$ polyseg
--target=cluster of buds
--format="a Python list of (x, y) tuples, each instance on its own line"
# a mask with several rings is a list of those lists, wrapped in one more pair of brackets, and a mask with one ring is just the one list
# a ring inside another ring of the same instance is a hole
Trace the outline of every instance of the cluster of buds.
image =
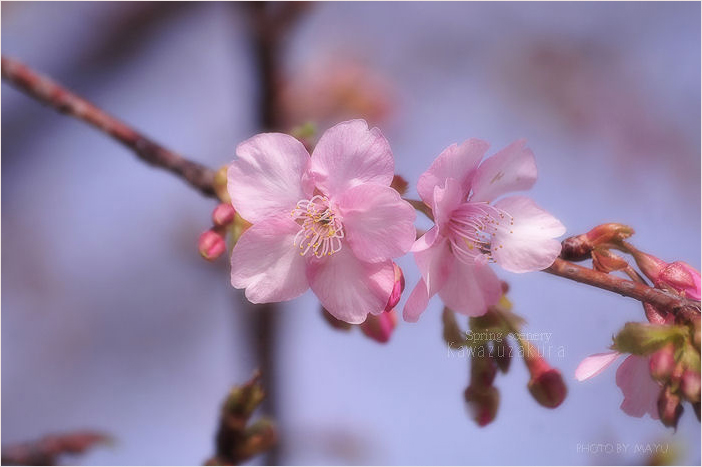
[(220, 422), (216, 438), (216, 454), (204, 465), (238, 465), (254, 456), (271, 449), (277, 442), (277, 431), (273, 422), (265, 417), (250, 423), (251, 416), (265, 398), (265, 394), (261, 382), (261, 374), (257, 371), (247, 383), (233, 388), (222, 406)]
[[(443, 314), (444, 338), (449, 346), (454, 349), (466, 348), (466, 353), (470, 358), (470, 382), (464, 393), (465, 401), (473, 419), (480, 426), (485, 426), (494, 420), (498, 411), (500, 400), (500, 393), (494, 382), (498, 372), (506, 373), (509, 369), (513, 354), (523, 357), (530, 374), (528, 390), (539, 404), (548, 408), (556, 408), (565, 400), (567, 390), (560, 371), (550, 366), (537, 349), (528, 341), (522, 338), (519, 330), (523, 324), (523, 320), (511, 311), (511, 303), (503, 296), (498, 305), (489, 308), (487, 314), (469, 319), (470, 333), (463, 333), (456, 322), (454, 313), (446, 307)], [(507, 339), (510, 335), (516, 339), (519, 350), (515, 351)]]
[(209, 229), (201, 234), (198, 241), (198, 248), (202, 257), (209, 261), (213, 261), (222, 255), (226, 250), (226, 244), (225, 237), (228, 227), (235, 221), (236, 212), (232, 205), (227, 203), (222, 203), (216, 206), (212, 214), (213, 226)]
[(393, 263), (395, 278), (394, 286), (384, 311), (378, 315), (373, 315), (369, 314), (365, 321), (358, 325), (349, 324), (334, 317), (327, 310), (322, 307), (322, 314), (325, 320), (334, 328), (339, 330), (348, 331), (355, 327), (359, 328), (365, 336), (379, 343), (385, 344), (389, 341), (397, 325), (398, 318), (395, 308), (399, 302), (405, 287), (405, 281), (403, 273), (400, 267), (395, 263)]

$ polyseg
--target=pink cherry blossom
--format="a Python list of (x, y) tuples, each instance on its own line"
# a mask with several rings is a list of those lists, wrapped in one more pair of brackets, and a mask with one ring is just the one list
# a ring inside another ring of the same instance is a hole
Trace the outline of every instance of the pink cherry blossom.
[(377, 128), (369, 129), (365, 121), (355, 120), (338, 124), (324, 133), (310, 156), (303, 144), (291, 136), (278, 133), (259, 134), (240, 144), (236, 152), (238, 157), (228, 168), (228, 191), (237, 212), (253, 225), (242, 234), (233, 250), (231, 260), (231, 282), (234, 287), (245, 289), (246, 298), (255, 303), (283, 301), (295, 298), (311, 288), (326, 309), (338, 319), (355, 324), (362, 323), (368, 314), (380, 314), (386, 307), (396, 282), (392, 258), (405, 254), (415, 239), (415, 211), (390, 185), (394, 175), (394, 161), (388, 142)]
[(565, 233), (565, 227), (555, 218), (526, 197), (512, 196), (493, 201), (510, 192), (529, 189), (536, 182), (537, 172), (533, 154), (521, 139), (480, 163), (489, 146), (485, 141), (470, 139), (460, 145), (454, 144), (443, 151), (419, 180), (417, 189), (422, 200), (433, 212), (435, 225), (411, 247), (422, 276), (406, 303), (403, 313), (404, 320), (415, 322), (426, 308), (430, 298), (437, 293), (448, 307), (457, 312), (470, 316), (484, 315), (489, 306), (496, 304), (501, 295), (500, 281), (487, 263), (494, 262), (509, 271), (518, 273), (543, 269), (551, 265), (560, 252), (560, 242), (554, 239)]
[[(657, 403), (661, 387), (651, 376), (649, 358), (630, 354), (620, 365), (616, 373), (616, 383), (624, 394), (624, 399), (620, 407), (626, 414), (639, 418), (648, 413), (653, 420), (659, 419)], [(592, 355), (584, 359), (576, 369), (575, 376), (578, 381), (583, 381), (599, 374), (617, 360), (622, 354), (616, 351)]]

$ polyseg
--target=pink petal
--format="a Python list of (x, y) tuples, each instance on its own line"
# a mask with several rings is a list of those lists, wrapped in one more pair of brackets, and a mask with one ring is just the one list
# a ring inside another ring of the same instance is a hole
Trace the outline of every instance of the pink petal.
[(376, 262), (404, 255), (411, 247), (416, 237), (416, 230), (414, 224), (416, 213), (412, 206), (401, 198), (398, 192), (388, 186), (366, 183), (351, 188), (343, 193), (338, 199), (338, 208), (342, 217), (346, 240), (358, 258), (363, 261)]
[(246, 288), (246, 296), (252, 303), (263, 303), (289, 300), (298, 296), (305, 292), (309, 286), (305, 275), (306, 263), (293, 243), (294, 237), (301, 227), (293, 221), (285, 217), (269, 219), (253, 225), (242, 234), (233, 250), (231, 260), (231, 283), (236, 288)]
[(460, 144), (454, 144), (445, 149), (434, 161), (430, 167), (420, 176), (417, 186), (417, 190), (422, 200), (429, 206), (433, 205), (434, 186), (443, 186), (448, 178), (457, 179), (465, 197), (469, 193), (471, 178), (480, 161), (489, 147), (487, 142), (477, 139), (470, 139)]
[(365, 120), (353, 120), (338, 124), (325, 132), (320, 139), (313, 152), (311, 166), (311, 172), (316, 184), (324, 193), (333, 198), (354, 186), (364, 183), (374, 183), (389, 186), (394, 176), (394, 161), (389, 144), (378, 128), (369, 129)]
[(403, 310), (403, 320), (410, 322), (416, 322), (427, 306), (429, 299), (439, 291), (444, 285), (450, 272), (452, 265), (455, 260), (450, 250), (449, 242), (441, 236), (437, 241), (433, 242), (432, 246), (420, 251), (414, 253), (414, 258), (422, 277), (409, 296), (407, 301)]
[(550, 266), (562, 250), (560, 242), (554, 239), (564, 234), (566, 230), (562, 223), (550, 214), (536, 205), (530, 198), (519, 196), (512, 196), (496, 202), (495, 207), (504, 211), (513, 218), (513, 226), (507, 218), (499, 227), (492, 241), (492, 255), (498, 265), (509, 271), (518, 273), (545, 269)]
[(499, 279), (488, 265), (479, 266), (466, 264), (456, 259), (453, 263), (453, 267), (448, 276), (445, 285), (439, 290), (439, 295), (445, 304), (454, 311), (469, 316), (480, 316), (486, 313), (489, 306), (495, 305), (499, 300), (502, 294), (501, 283)]
[(434, 193), (433, 198), (434, 202), (432, 207), (435, 223), (439, 228), (440, 232), (444, 231), (445, 224), (450, 221), (453, 211), (465, 201), (465, 196), (459, 182), (453, 178), (445, 179), (444, 185), (434, 187)]
[(414, 253), (414, 258), (427, 289), (428, 296), (430, 297), (437, 293), (444, 285), (452, 269), (455, 259), (451, 252), (449, 243), (444, 237), (431, 247), (425, 250)]
[(438, 238), (439, 230), (437, 226), (434, 226), (418, 239), (415, 241), (410, 250), (412, 252), (417, 252), (425, 250), (433, 245)]
[(655, 420), (659, 419), (657, 402), (661, 388), (659, 384), (650, 377), (649, 358), (633, 355), (629, 355), (619, 367), (616, 374), (616, 382), (622, 391), (624, 399), (620, 407), (627, 414), (631, 416), (640, 418), (647, 413)]
[(479, 166), (473, 179), (472, 187), (473, 193), (470, 201), (477, 202), (483, 201), (489, 202), (502, 195), (509, 192), (526, 190), (532, 187), (537, 177), (537, 171), (533, 154), (531, 150), (525, 147), (527, 141), (519, 140), (487, 159)]
[(312, 259), (307, 270), (307, 276), (311, 287), (324, 307), (337, 319), (353, 324), (359, 324), (365, 321), (368, 314), (378, 314), (384, 311), (394, 286), (395, 275), (392, 260), (374, 263), (362, 262), (356, 257), (346, 243), (341, 250), (330, 256), (319, 259)]
[(403, 319), (408, 322), (417, 322), (419, 318), (426, 308), (430, 297), (429, 297), (426, 284), (423, 279), (420, 279), (408, 298), (403, 310)]
[(309, 198), (313, 188), (303, 186), (302, 179), (309, 165), (310, 157), (302, 143), (291, 136), (277, 133), (266, 133), (257, 135), (239, 144), (236, 151), (238, 158), (230, 164), (228, 171), (228, 190), (233, 205), (242, 217), (250, 222), (254, 223), (283, 212), (289, 213), (299, 200)]
[(583, 359), (576, 369), (575, 372), (575, 377), (578, 381), (582, 381), (598, 375), (613, 363), (621, 354), (618, 352), (607, 352), (592, 355)]

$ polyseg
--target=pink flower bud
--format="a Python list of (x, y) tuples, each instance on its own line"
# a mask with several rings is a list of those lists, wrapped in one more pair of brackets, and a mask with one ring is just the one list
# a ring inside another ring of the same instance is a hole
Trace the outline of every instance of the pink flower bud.
[(588, 240), (594, 247), (600, 245), (618, 243), (634, 234), (634, 229), (626, 225), (615, 223), (607, 223), (595, 227), (585, 234)]
[(657, 402), (658, 410), (660, 419), (663, 424), (668, 427), (672, 427), (676, 428), (680, 417), (682, 415), (683, 409), (680, 396), (672, 392), (670, 386), (667, 386), (662, 389)]
[(203, 258), (209, 261), (212, 261), (216, 259), (224, 253), (226, 249), (226, 244), (224, 238), (218, 233), (212, 230), (207, 230), (199, 237), (198, 246), (199, 251)]
[(495, 387), (491, 386), (484, 388), (477, 388), (470, 386), (464, 391), (464, 396), (469, 412), (478, 425), (482, 427), (487, 425), (495, 419), (499, 406), (500, 400), (499, 390)]
[(650, 374), (655, 379), (662, 382), (666, 382), (672, 374), (675, 368), (676, 364), (674, 356), (675, 348), (673, 344), (668, 344), (651, 355), (649, 359)]
[(563, 402), (567, 394), (567, 388), (560, 372), (556, 368), (551, 368), (532, 377), (528, 384), (528, 389), (536, 401), (541, 405), (548, 408), (556, 408)]
[(396, 306), (400, 299), (405, 287), (405, 282), (403, 273), (401, 269), (397, 264), (393, 262), (395, 278), (394, 286), (387, 304), (385, 310), (386, 311), (390, 311)]
[(212, 216), (213, 221), (216, 226), (225, 226), (233, 222), (235, 217), (236, 212), (234, 208), (231, 204), (227, 203), (221, 203), (215, 207)]
[(700, 402), (700, 394), (701, 388), (700, 373), (692, 370), (685, 370), (681, 379), (681, 390), (686, 399), (692, 403), (696, 403)]
[(397, 316), (395, 310), (391, 309), (378, 315), (369, 315), (366, 319), (360, 326), (363, 333), (370, 338), (380, 343), (388, 343), (397, 323)]
[(524, 359), (531, 376), (528, 386), (529, 391), (537, 402), (541, 405), (548, 408), (556, 408), (563, 402), (567, 394), (567, 388), (564, 382), (560, 371), (550, 366), (546, 361), (534, 348), (532, 344), (527, 341), (521, 341), (524, 352)]
[(684, 262), (676, 261), (666, 266), (660, 273), (658, 277), (654, 282), (660, 287), (669, 287), (683, 294), (687, 299), (700, 300), (701, 296), (700, 294), (701, 284), (700, 273), (688, 264)]

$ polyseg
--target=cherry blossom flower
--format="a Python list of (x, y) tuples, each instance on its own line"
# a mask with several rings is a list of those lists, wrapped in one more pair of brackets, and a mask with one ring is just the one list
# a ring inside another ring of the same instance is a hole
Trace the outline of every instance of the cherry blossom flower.
[(231, 282), (234, 287), (245, 289), (246, 298), (255, 303), (275, 302), (293, 299), (311, 288), (325, 308), (338, 319), (355, 324), (362, 323), (368, 314), (379, 314), (384, 311), (396, 283), (392, 258), (406, 254), (415, 239), (415, 210), (390, 186), (394, 173), (394, 161), (388, 142), (377, 128), (369, 129), (364, 120), (354, 120), (337, 124), (322, 135), (311, 156), (300, 142), (291, 136), (278, 133), (259, 134), (240, 144), (236, 152), (238, 157), (228, 168), (228, 190), (234, 209), (253, 225), (242, 234), (233, 250), (231, 260)]
[(501, 295), (500, 281), (487, 263), (494, 262), (509, 271), (518, 273), (543, 269), (551, 265), (560, 252), (560, 242), (554, 239), (565, 232), (565, 227), (555, 218), (526, 197), (512, 196), (493, 201), (509, 192), (529, 189), (536, 182), (537, 172), (533, 155), (521, 139), (480, 163), (489, 146), (485, 141), (470, 139), (460, 145), (454, 144), (443, 151), (419, 180), (417, 189), (422, 200), (433, 212), (435, 225), (411, 247), (422, 276), (406, 303), (403, 313), (404, 320), (415, 322), (426, 308), (430, 297), (438, 293), (445, 304), (454, 311), (470, 316), (484, 315), (489, 306), (496, 304)]
[[(662, 386), (651, 377), (649, 358), (630, 354), (620, 365), (616, 373), (616, 383), (624, 394), (624, 399), (620, 407), (628, 415), (639, 418), (648, 413), (652, 419), (659, 420), (659, 415), (657, 403)], [(585, 358), (576, 369), (575, 376), (578, 381), (583, 381), (599, 374), (617, 360), (622, 354), (616, 351), (597, 354)]]

